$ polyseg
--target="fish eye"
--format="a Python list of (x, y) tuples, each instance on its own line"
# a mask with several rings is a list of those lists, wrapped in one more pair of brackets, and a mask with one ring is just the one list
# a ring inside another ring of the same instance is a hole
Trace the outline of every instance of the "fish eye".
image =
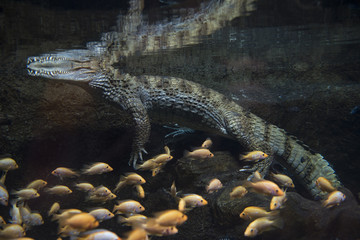
[(266, 155), (264, 154), (263, 152), (262, 156)]
[(278, 192), (278, 190), (274, 190), (276, 191), (277, 194)]
[(278, 203), (274, 203), (274, 206), (278, 205), (276, 204)]
[(253, 232), (253, 229), (251, 229), (250, 232)]
[(200, 200), (200, 202), (203, 202), (203, 200)]

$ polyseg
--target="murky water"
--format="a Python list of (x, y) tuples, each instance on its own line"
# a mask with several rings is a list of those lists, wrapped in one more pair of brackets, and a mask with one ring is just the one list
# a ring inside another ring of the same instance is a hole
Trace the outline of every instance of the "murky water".
[[(122, 71), (137, 75), (160, 75), (180, 77), (200, 83), (224, 93), (238, 103), (264, 119), (283, 128), (323, 155), (335, 169), (344, 185), (355, 194), (359, 193), (360, 145), (360, 77), (360, 6), (355, 2), (348, 1), (342, 5), (318, 6), (300, 1), (275, 2), (257, 1), (255, 10), (250, 14), (235, 19), (210, 35), (201, 37), (197, 44), (190, 44), (180, 48), (130, 56), (118, 64)], [(98, 103), (88, 94), (79, 88), (45, 79), (27, 76), (26, 65), (27, 57), (64, 49), (84, 49), (87, 42), (98, 41), (103, 33), (115, 30), (119, 13), (126, 14), (128, 4), (109, 1), (99, 7), (94, 1), (72, 5), (65, 2), (31, 1), (3, 1), (0, 5), (0, 153), (5, 156), (10, 155), (19, 162), (20, 169), (9, 173), (6, 184), (9, 189), (19, 189), (35, 178), (46, 178), (50, 184), (58, 181), (48, 174), (57, 166), (67, 166), (78, 169), (88, 162), (107, 161), (116, 169), (123, 169), (107, 176), (91, 179), (99, 183), (110, 184), (118, 180), (119, 172), (132, 171), (126, 165), (130, 151), (129, 137), (132, 131), (122, 128), (130, 123), (117, 117), (121, 112), (115, 108), (109, 108), (105, 102)], [(182, 16), (199, 9), (200, 1), (182, 1), (172, 4), (164, 4), (156, 0), (146, 3), (143, 13), (145, 20), (153, 24), (170, 20), (174, 16)], [(56, 238), (56, 225), (48, 223), (27, 232), (29, 236), (44, 239), (50, 236)], [(157, 126), (153, 130), (149, 149), (154, 153), (162, 150), (164, 130)], [(44, 196), (41, 200), (30, 202), (31, 207), (45, 213), (50, 204), (57, 198)], [(68, 201), (62, 197), (64, 207), (84, 206), (89, 208), (77, 194)], [(219, 138), (218, 149), (232, 151), (225, 146), (226, 141)], [(181, 146), (192, 143), (206, 134), (191, 140), (184, 138)], [(8, 219), (8, 208), (0, 207), (1, 215)], [(111, 230), (119, 228), (115, 222), (103, 225)], [(128, 229), (120, 227), (120, 234)], [(175, 153), (181, 158), (182, 153)]]

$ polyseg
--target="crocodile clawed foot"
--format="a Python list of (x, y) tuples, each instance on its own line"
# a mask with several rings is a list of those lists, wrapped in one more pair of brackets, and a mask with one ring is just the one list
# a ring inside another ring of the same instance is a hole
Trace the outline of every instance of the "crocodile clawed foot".
[(168, 133), (170, 134), (165, 135), (165, 138), (169, 138), (170, 137), (174, 138), (180, 135), (189, 134), (194, 133), (196, 131), (190, 128), (185, 127), (181, 127), (178, 125), (176, 123), (174, 127), (165, 125), (162, 127), (166, 128), (174, 130), (175, 131)]
[(143, 159), (142, 154), (143, 153), (147, 154), (147, 151), (143, 148), (138, 149), (140, 150), (134, 151), (132, 153), (129, 161), (128, 163), (130, 167), (132, 165), (134, 169), (136, 169), (136, 165), (139, 158), (142, 163)]

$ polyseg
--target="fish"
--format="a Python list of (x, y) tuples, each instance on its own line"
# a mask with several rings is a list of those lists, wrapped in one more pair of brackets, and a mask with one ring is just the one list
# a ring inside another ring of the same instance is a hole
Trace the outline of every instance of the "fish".
[(255, 182), (251, 182), (249, 181), (245, 182), (244, 186), (247, 187), (251, 188), (254, 191), (258, 193), (259, 193), (272, 196), (282, 196), (284, 193), (279, 187), (278, 185), (271, 181), (267, 180), (258, 180)]
[(284, 203), (287, 201), (286, 192), (285, 190), (284, 193), (282, 196), (273, 196), (271, 201), (270, 204), (270, 210), (276, 210), (282, 208)]
[(296, 187), (295, 186), (291, 178), (283, 174), (278, 174), (270, 173), (270, 177), (281, 186), (292, 188)]
[(184, 213), (178, 210), (172, 209), (170, 210), (168, 210), (160, 212), (153, 214), (157, 217), (155, 219), (156, 223), (162, 226), (177, 226), (183, 224), (188, 218)]
[(115, 199), (117, 196), (115, 194), (111, 193), (110, 194), (101, 196), (99, 195), (93, 194), (89, 194), (86, 199), (88, 201), (103, 203), (105, 203), (107, 201)]
[(327, 179), (323, 177), (319, 177), (316, 181), (315, 183), (318, 188), (322, 191), (330, 193), (337, 190), (336, 188), (332, 186), (331, 182)]
[(0, 159), (0, 170), (5, 171), (13, 170), (18, 169), (19, 166), (18, 165), (14, 159), (10, 158), (4, 158)]
[(211, 150), (201, 148), (199, 149), (197, 149), (191, 152), (186, 150), (184, 152), (184, 156), (185, 158), (196, 159), (206, 159), (214, 157), (214, 154), (209, 151)]
[(102, 222), (102, 221), (110, 219), (114, 217), (114, 214), (107, 209), (103, 208), (98, 208), (96, 209), (95, 209), (89, 212), (89, 214), (93, 216), (100, 222)]
[(182, 197), (186, 204), (186, 208), (191, 208), (203, 206), (207, 205), (208, 203), (202, 196), (195, 194), (187, 194)]
[(113, 192), (117, 192), (118, 191), (123, 187), (127, 185), (137, 185), (146, 183), (146, 181), (143, 177), (136, 173), (132, 173), (132, 172), (130, 173), (126, 173), (125, 176), (121, 176), (120, 180), (113, 191)]
[(82, 211), (78, 209), (65, 209), (60, 211), (62, 213), (53, 216), (52, 221), (55, 221), (64, 222), (64, 220), (69, 218), (74, 215), (81, 213), (82, 213)]
[(38, 191), (45, 187), (47, 184), (47, 182), (45, 180), (41, 179), (37, 179), (33, 181), (26, 186), (26, 188), (32, 188), (37, 190)]
[(275, 211), (271, 212), (266, 211), (264, 208), (260, 207), (252, 206), (248, 206), (250, 207), (247, 207), (241, 212), (239, 216), (243, 219), (246, 220), (254, 220), (258, 218), (266, 217), (270, 217), (274, 216), (278, 214), (279, 213)]
[(79, 240), (121, 240), (121, 238), (115, 233), (105, 229), (95, 229), (93, 230), (87, 231), (80, 234), (76, 239)]
[(100, 196), (107, 196), (111, 194), (112, 194), (111, 190), (108, 188), (104, 186), (100, 185), (100, 186), (94, 188), (93, 190), (89, 192), (89, 196), (93, 195)]
[(97, 162), (90, 165), (85, 166), (82, 170), (82, 174), (89, 175), (96, 175), (105, 173), (113, 171), (113, 169), (109, 164), (101, 162)]
[(130, 226), (139, 226), (141, 224), (145, 223), (148, 218), (146, 216), (139, 214), (135, 214), (128, 217), (119, 216), (118, 221), (119, 223), (124, 224)]
[(6, 223), (2, 216), (0, 216), (0, 226), (2, 229), (5, 224), (6, 226)]
[(117, 205), (114, 205), (113, 211), (112, 212), (116, 214), (130, 214), (139, 213), (145, 210), (145, 208), (138, 202), (134, 200), (122, 200), (124, 201), (119, 201)]
[(62, 180), (65, 178), (72, 178), (80, 176), (80, 174), (79, 174), (73, 170), (68, 168), (63, 167), (59, 167), (57, 168), (51, 172), (51, 174), (58, 177)]
[(240, 155), (240, 160), (247, 161), (252, 161), (256, 162), (260, 160), (262, 160), (268, 157), (268, 154), (265, 153), (261, 151), (251, 151), (253, 152), (249, 152), (244, 155)]
[(48, 216), (51, 216), (58, 212), (60, 209), (60, 204), (58, 202), (54, 202), (50, 208), (50, 210), (48, 212)]
[(140, 198), (145, 198), (145, 192), (142, 186), (140, 185), (135, 185), (136, 190), (137, 192), (137, 196)]
[(346, 199), (346, 198), (345, 194), (339, 191), (334, 191), (330, 193), (325, 201), (323, 201), (322, 206), (327, 207), (325, 208), (330, 208), (338, 205)]
[(36, 191), (38, 190), (31, 188), (26, 188), (24, 189), (23, 189), (16, 191), (15, 190), (11, 191), (12, 194), (17, 196), (18, 198), (18, 200), (27, 200), (37, 198), (41, 195)]
[(6, 179), (8, 171), (6, 170), (4, 170), (0, 179), (0, 183), (5, 184)]
[(93, 229), (99, 226), (99, 222), (97, 221), (95, 217), (88, 213), (83, 212), (74, 215), (66, 219), (62, 220), (64, 222), (59, 223), (60, 226), (64, 226), (64, 229), (61, 230), (63, 231), (71, 229), (74, 229), (82, 231)]
[(24, 222), (25, 228), (26, 230), (30, 229), (35, 226), (39, 226), (45, 223), (44, 222), (44, 221), (40, 213), (31, 213), (29, 217)]
[(127, 233), (127, 238), (125, 239), (130, 240), (148, 240), (149, 238), (148, 239), (148, 234), (145, 229), (138, 227), (134, 229), (131, 232)]
[(0, 204), (4, 206), (8, 206), (9, 194), (5, 186), (6, 185), (0, 184)]
[(92, 191), (96, 188), (92, 185), (92, 184), (84, 182), (80, 183), (74, 184), (75, 188), (81, 191), (87, 192)]
[(186, 209), (186, 201), (184, 199), (180, 198), (178, 205), (178, 210), (182, 212), (184, 212)]
[(162, 166), (158, 166), (160, 167), (157, 167), (153, 169), (152, 170), (152, 177), (156, 176), (161, 170), (162, 168)]
[(158, 236), (166, 236), (173, 235), (177, 233), (178, 233), (178, 229), (174, 226), (163, 226), (157, 223), (155, 219), (148, 219), (146, 223), (142, 225), (142, 229), (143, 228), (149, 233), (147, 234)]
[(59, 195), (59, 196), (71, 194), (72, 192), (72, 190), (66, 186), (64, 185), (56, 185), (56, 186), (48, 188), (45, 188), (44, 191), (50, 194)]
[(135, 168), (137, 170), (145, 171), (146, 170), (152, 170), (160, 166), (160, 164), (155, 162), (155, 161), (152, 160), (154, 159), (150, 159), (146, 161), (141, 164), (137, 164)]
[(212, 193), (217, 191), (223, 187), (223, 186), (220, 180), (216, 178), (214, 178), (214, 180), (213, 178), (205, 188), (208, 193)]
[(0, 230), (0, 238), (9, 239), (14, 239), (18, 238), (23, 237), (27, 234), (26, 233), (23, 227), (17, 224), (9, 224), (5, 226), (3, 230)]
[(279, 219), (270, 219), (266, 217), (262, 217), (256, 219), (252, 222), (249, 224), (244, 233), (244, 236), (249, 237), (253, 237), (257, 236), (266, 231), (273, 230), (271, 229), (279, 228), (279, 229), (283, 228), (283, 223), (282, 219), (278, 218)]
[(11, 220), (9, 220), (10, 223), (15, 224), (21, 225), (22, 223), (22, 217), (20, 212), (20, 208), (17, 206), (17, 202), (16, 200), (12, 200), (11, 202), (11, 206), (10, 211)]
[(212, 145), (212, 140), (209, 138), (208, 138), (202, 143), (201, 147), (204, 148), (209, 149)]
[(240, 198), (246, 195), (248, 192), (246, 188), (242, 186), (236, 186), (238, 187), (234, 187), (230, 193), (230, 197), (231, 199)]
[(158, 164), (163, 164), (173, 159), (173, 155), (172, 157), (170, 154), (164, 153), (166, 154), (160, 154), (151, 159), (154, 162)]

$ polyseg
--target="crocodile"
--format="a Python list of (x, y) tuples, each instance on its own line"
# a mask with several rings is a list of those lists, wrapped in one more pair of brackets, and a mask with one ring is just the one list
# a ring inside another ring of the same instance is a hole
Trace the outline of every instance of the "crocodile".
[[(122, 58), (134, 54), (135, 49), (140, 49), (141, 53), (146, 54), (159, 50), (166, 46), (171, 49), (199, 42), (193, 36), (207, 35), (221, 28), (223, 22), (245, 14), (243, 10), (239, 10), (247, 2), (243, 0), (227, 0), (223, 1), (213, 1), (206, 7), (198, 13), (188, 18), (183, 22), (173, 22), (155, 27), (157, 31), (149, 30), (146, 40), (143, 40), (144, 32), (137, 32), (143, 23), (139, 14), (141, 10), (141, 4), (133, 4), (134, 11), (130, 11), (134, 16), (136, 26), (122, 27), (124, 32), (105, 33), (100, 42), (93, 42), (88, 44), (86, 49), (67, 50), (28, 58), (27, 63), (28, 73), (33, 76), (60, 80), (81, 86), (87, 90), (100, 94), (110, 102), (115, 104), (131, 114), (135, 128), (131, 157), (129, 163), (135, 165), (138, 159), (142, 159), (142, 153), (146, 153), (145, 146), (149, 138), (151, 126), (151, 122), (173, 122), (191, 128), (210, 132), (231, 138), (237, 141), (248, 150), (260, 150), (268, 153), (269, 157), (255, 164), (253, 170), (258, 170), (261, 174), (266, 174), (272, 162), (279, 158), (295, 175), (297, 179), (315, 198), (322, 195), (321, 191), (315, 186), (315, 180), (321, 176), (326, 177), (336, 186), (340, 186), (340, 182), (334, 171), (320, 154), (314, 152), (295, 137), (288, 134), (282, 129), (258, 117), (217, 91), (184, 79), (168, 76), (153, 76), (149, 75), (133, 76), (116, 68), (116, 63)], [(220, 12), (213, 10), (221, 7), (224, 11)], [(160, 36), (178, 36), (173, 38), (166, 38)], [(192, 36), (191, 39), (183, 36)], [(135, 41), (130, 44), (130, 39)]]

